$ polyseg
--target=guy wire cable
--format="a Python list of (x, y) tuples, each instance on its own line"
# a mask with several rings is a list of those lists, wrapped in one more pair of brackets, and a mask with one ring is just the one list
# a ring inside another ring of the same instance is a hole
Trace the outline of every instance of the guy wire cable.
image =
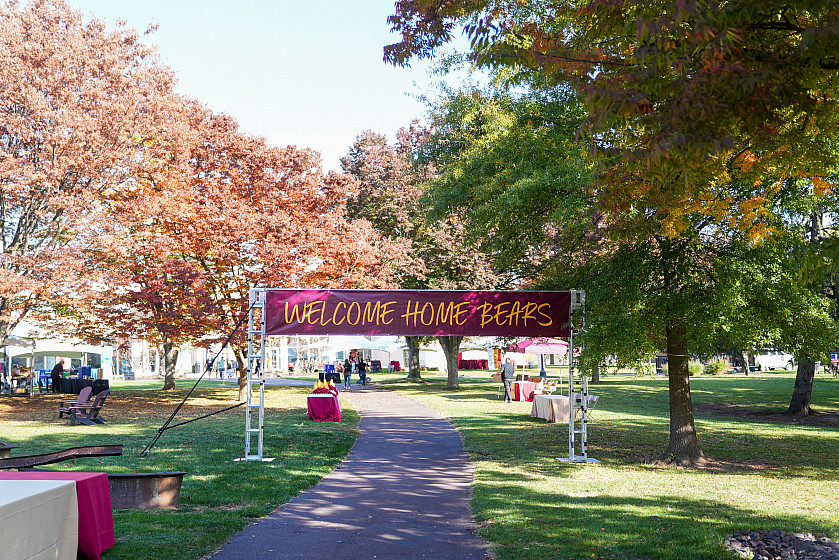
[(154, 446), (165, 430), (179, 426), (203, 418), (229, 410), (245, 404), (245, 401), (227, 408), (187, 421), (170, 426), (171, 422), (194, 391), (207, 372), (211, 370), (214, 363), (221, 353), (227, 346), (237, 331), (248, 317), (251, 311), (257, 302), (255, 301), (243, 315), (212, 360), (208, 360), (204, 370), (201, 375), (180, 403), (171, 414), (164, 424), (157, 431), (156, 435), (148, 446), (138, 455), (142, 458), (146, 457)]

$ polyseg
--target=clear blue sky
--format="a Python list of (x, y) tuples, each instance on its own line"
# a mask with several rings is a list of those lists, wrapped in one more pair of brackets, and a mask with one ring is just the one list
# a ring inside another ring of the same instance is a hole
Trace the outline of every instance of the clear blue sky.
[(179, 75), (179, 92), (201, 100), (214, 110), (234, 116), (244, 132), (266, 138), (270, 145), (309, 147), (322, 153), (325, 169), (339, 169), (339, 160), (360, 132), (370, 129), (392, 137), (397, 129), (424, 115), (424, 107), (405, 93), (417, 93), (413, 83), (426, 84), (426, 63), (415, 63), (411, 69), (396, 68), (382, 63), (382, 46), (395, 42), (398, 37), (391, 35), (385, 18), (393, 12), (393, 0), (71, 0), (67, 1), (77, 9), (113, 24), (118, 18), (142, 32), (153, 22), (160, 27), (148, 40), (158, 46), (163, 61)]

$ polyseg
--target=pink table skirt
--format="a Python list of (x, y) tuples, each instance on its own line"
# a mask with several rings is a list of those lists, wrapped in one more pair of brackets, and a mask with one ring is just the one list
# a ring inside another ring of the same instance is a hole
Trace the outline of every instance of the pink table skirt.
[(487, 370), (489, 366), (487, 359), (462, 359), (458, 361), (458, 369), (471, 370)]
[(330, 421), (341, 422), (341, 412), (340, 401), (338, 397), (330, 394), (310, 394), (307, 398), (308, 415), (311, 420), (320, 421)]
[(79, 524), (78, 550), (82, 556), (90, 560), (99, 560), (102, 552), (115, 544), (115, 538), (110, 493), (107, 474), (103, 473), (46, 471), (0, 471), (0, 480), (72, 480), (76, 482), (78, 502)]
[(525, 401), (529, 402), (533, 401), (533, 396), (536, 389), (541, 386), (541, 384), (527, 381), (517, 381), (513, 383), (513, 400), (518, 401)]

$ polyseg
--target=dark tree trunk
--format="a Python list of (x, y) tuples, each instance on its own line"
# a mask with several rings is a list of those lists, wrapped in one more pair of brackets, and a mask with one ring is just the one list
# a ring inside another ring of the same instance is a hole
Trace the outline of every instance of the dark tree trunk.
[[(804, 415), (813, 413), (810, 406), (815, 370), (815, 362), (809, 356), (800, 355), (798, 359), (797, 373), (791, 400), (787, 413), (797, 415)], [(811, 243), (815, 244), (819, 242), (823, 232), (824, 217), (820, 208), (816, 208), (811, 212), (808, 236)]]
[(668, 448), (662, 456), (662, 460), (685, 466), (703, 465), (706, 459), (699, 445), (695, 427), (690, 389), (687, 350), (687, 338), (685, 326), (679, 322), (671, 322), (666, 328), (668, 364), (670, 419), (670, 435)]
[(594, 363), (591, 369), (591, 382), (594, 383), (598, 383), (600, 382), (600, 378), (599, 363)]
[(815, 361), (808, 356), (800, 355), (798, 359), (797, 372), (791, 401), (786, 413), (794, 415), (807, 415), (813, 413), (810, 405), (815, 372)]
[(421, 342), (421, 337), (415, 336), (405, 336), (406, 343), (408, 348), (408, 379), (421, 379), (419, 354)]
[(172, 342), (167, 342), (162, 345), (163, 350), (164, 372), (164, 390), (171, 390), (175, 389), (175, 370), (179, 351)]
[(447, 370), (447, 383), (446, 387), (449, 389), (456, 389), (459, 387), (458, 374), (458, 366), (457, 361), (460, 344), (463, 338), (462, 336), (439, 336), (437, 338), (442, 348), (446, 358)]

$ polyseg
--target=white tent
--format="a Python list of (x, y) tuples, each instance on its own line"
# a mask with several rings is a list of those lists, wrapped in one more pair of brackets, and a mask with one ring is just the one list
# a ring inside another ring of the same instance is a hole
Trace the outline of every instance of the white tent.
[(363, 349), (380, 350), (390, 352), (400, 349), (399, 337), (393, 336), (378, 337), (375, 341), (362, 336), (342, 335), (329, 336), (329, 346), (333, 348), (358, 349)]
[(81, 358), (85, 353), (90, 354), (102, 354), (104, 350), (103, 347), (81, 343), (65, 342), (61, 342), (53, 340), (42, 340), (40, 341), (32, 341), (34, 345), (27, 348), (15, 348), (7, 350), (8, 355), (12, 356), (16, 356), (24, 354), (30, 354), (34, 357), (53, 356), (58, 356), (70, 358)]
[[(19, 336), (10, 335), (2, 345), (2, 346), (20, 348), (31, 349), (35, 347), (35, 341), (31, 339), (23, 338), (17, 337)], [(7, 354), (8, 352), (11, 356), (13, 351), (7, 350)], [(20, 353), (25, 353), (23, 352), (17, 352)]]

